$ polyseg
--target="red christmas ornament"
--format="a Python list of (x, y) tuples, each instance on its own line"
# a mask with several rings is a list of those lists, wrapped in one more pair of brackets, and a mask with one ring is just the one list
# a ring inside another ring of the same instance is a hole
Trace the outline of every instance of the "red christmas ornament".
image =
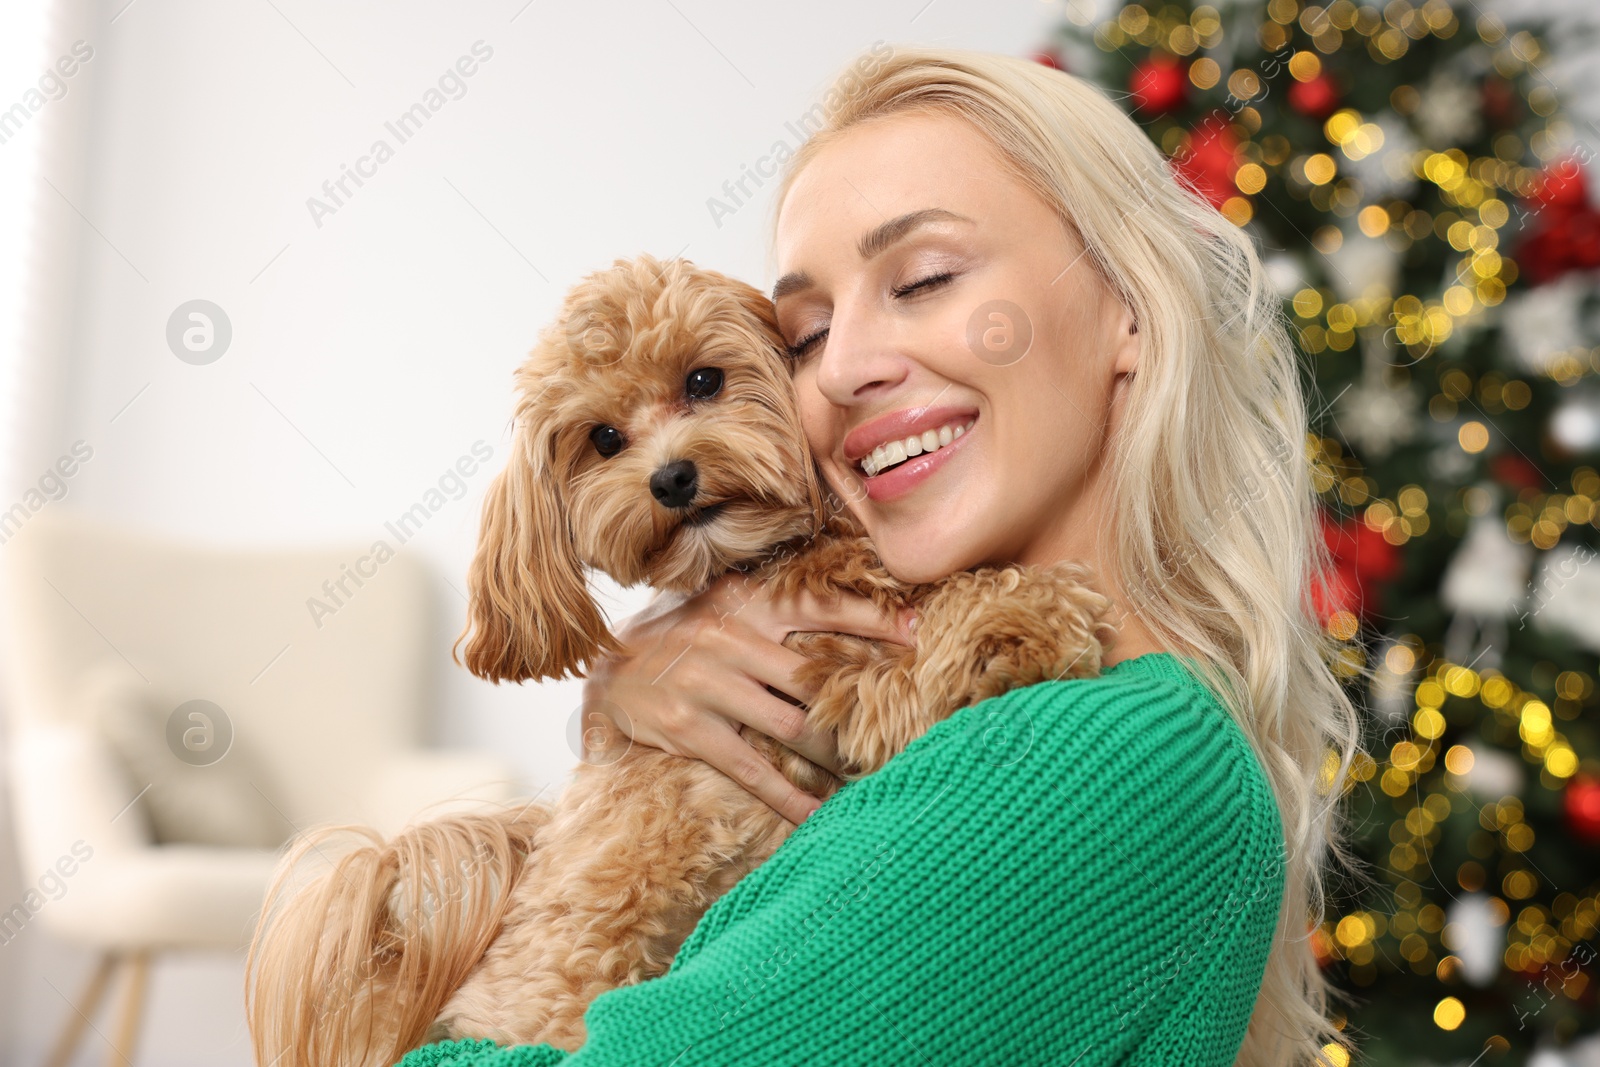
[(1490, 473), (1499, 482), (1515, 490), (1520, 490), (1538, 487), (1544, 483), (1544, 479), (1538, 468), (1529, 460), (1517, 453), (1504, 453), (1493, 458), (1490, 462)]
[(1383, 585), (1399, 575), (1401, 564), (1400, 551), (1379, 532), (1357, 518), (1335, 523), (1325, 510), (1318, 515), (1324, 541), (1332, 557), (1332, 567), (1311, 584), (1311, 600), (1318, 617), (1326, 623), (1336, 612), (1347, 611), (1359, 616), (1368, 616), (1381, 608)]
[(1351, 576), (1343, 569), (1336, 566), (1323, 573), (1311, 586), (1311, 603), (1316, 616), (1325, 626), (1338, 612), (1348, 610), (1353, 612), (1360, 607), (1360, 595)]
[(1157, 55), (1138, 64), (1130, 76), (1128, 88), (1140, 111), (1155, 115), (1167, 113), (1182, 105), (1186, 99), (1188, 78), (1185, 71), (1173, 57)]
[(1586, 206), (1578, 210), (1565, 212), (1543, 211), (1536, 230), (1520, 243), (1514, 256), (1531, 285), (1536, 285), (1551, 281), (1570, 271), (1600, 268), (1600, 212)]
[(1588, 205), (1586, 176), (1583, 166), (1576, 158), (1568, 157), (1549, 166), (1534, 181), (1532, 191), (1522, 202), (1525, 209), (1534, 212), (1529, 234), (1516, 247), (1514, 257), (1531, 285), (1543, 284), (1573, 270), (1586, 270), (1600, 267), (1600, 213)]
[(1233, 180), (1239, 165), (1236, 158), (1238, 141), (1229, 124), (1218, 116), (1210, 116), (1191, 132), (1186, 146), (1173, 156), (1172, 163), (1179, 179), (1199, 193), (1215, 207), (1219, 207), (1231, 197), (1238, 194)]
[(1061, 70), (1065, 69), (1059, 55), (1049, 50), (1042, 49), (1032, 54), (1033, 61), (1053, 69)]
[(1589, 845), (1600, 845), (1600, 781), (1585, 775), (1579, 775), (1568, 784), (1563, 794), (1563, 805), (1568, 826), (1575, 837)]
[(1552, 208), (1558, 211), (1567, 211), (1584, 208), (1588, 203), (1586, 175), (1580, 159), (1570, 156), (1549, 165), (1535, 178), (1532, 193), (1524, 199), (1531, 210)]
[(1320, 73), (1308, 81), (1296, 81), (1288, 88), (1287, 99), (1291, 106), (1298, 112), (1310, 118), (1321, 120), (1336, 111), (1340, 101), (1337, 89), (1331, 78), (1325, 73)]

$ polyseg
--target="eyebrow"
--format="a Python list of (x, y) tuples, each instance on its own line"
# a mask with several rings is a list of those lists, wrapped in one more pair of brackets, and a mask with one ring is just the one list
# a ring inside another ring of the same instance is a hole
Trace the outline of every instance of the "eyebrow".
[[(865, 234), (858, 243), (858, 252), (863, 260), (871, 260), (920, 227), (939, 222), (974, 222), (970, 218), (942, 208), (924, 208), (887, 221)], [(802, 270), (783, 275), (775, 285), (770, 299), (775, 303), (783, 297), (814, 285), (813, 279)]]

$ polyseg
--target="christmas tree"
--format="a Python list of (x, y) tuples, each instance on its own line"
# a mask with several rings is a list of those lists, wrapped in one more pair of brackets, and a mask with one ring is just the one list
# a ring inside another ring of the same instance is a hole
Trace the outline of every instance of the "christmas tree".
[(1367, 1064), (1553, 1062), (1596, 1029), (1600, 894), (1599, 564), (1591, 565), (1600, 526), (1600, 351), (1595, 342), (1600, 219), (1586, 192), (1587, 159), (1542, 68), (1548, 56), (1537, 27), (1515, 29), (1473, 6), (1395, 0), (1383, 7), (1277, 1), (1213, 6), (1132, 3), (1100, 22), (1074, 1), (1057, 40), (1036, 59), (1097, 79), (1146, 130), (1183, 180), (1256, 238), (1316, 388), (1307, 453), (1322, 497), (1324, 531), (1337, 566), (1312, 593), (1326, 628), (1344, 643), (1335, 666), (1366, 716), (1365, 753), (1342, 783), (1361, 871), (1332, 885), (1330, 911), (1310, 933), (1332, 983), (1352, 996), (1337, 1018)]

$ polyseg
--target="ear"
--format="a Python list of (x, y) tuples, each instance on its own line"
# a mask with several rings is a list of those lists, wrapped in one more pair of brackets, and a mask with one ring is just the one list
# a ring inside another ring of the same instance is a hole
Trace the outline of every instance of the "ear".
[(722, 280), (745, 313), (760, 326), (778, 355), (783, 355), (783, 343), (774, 306), (766, 294), (745, 282), (730, 278), (712, 271), (705, 272)]
[(589, 591), (560, 494), (560, 479), (552, 467), (547, 445), (541, 446), (519, 425), (508, 466), (493, 481), (483, 507), (479, 545), (469, 572), (469, 620), (452, 654), (466, 641), (465, 664), (472, 673), (492, 682), (582, 677), (594, 657), (621, 649)]
[(792, 432), (801, 443), (806, 456), (803, 477), (814, 524), (811, 536), (816, 536), (832, 515), (838, 512), (837, 499), (828, 487), (805, 442), (805, 436), (800, 424), (797, 398), (788, 379), (792, 373), (785, 349), (785, 343), (777, 320), (775, 307), (767, 295), (746, 283), (731, 279), (726, 279), (735, 299), (757, 328), (761, 343), (770, 351), (771, 367), (777, 368), (775, 378), (787, 402)]
[(1117, 340), (1113, 371), (1115, 375), (1133, 376), (1138, 370), (1142, 348), (1137, 321), (1133, 311), (1120, 301), (1108, 296), (1113, 301), (1117, 324), (1112, 336)]

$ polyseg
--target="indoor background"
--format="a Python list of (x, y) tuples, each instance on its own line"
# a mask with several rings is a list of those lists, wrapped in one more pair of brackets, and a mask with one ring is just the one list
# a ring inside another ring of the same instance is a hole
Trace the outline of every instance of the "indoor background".
[[(1321, 388), (1312, 446), (1340, 568), (1319, 602), (1328, 625), (1391, 680), (1369, 693), (1372, 765), (1350, 782), (1381, 895), (1343, 899), (1316, 935), (1376, 1063), (1598, 1064), (1595, 945), (1600, 839), (1596, 534), (1600, 429), (1595, 151), (1600, 148), (1600, 47), (1585, 0), (1537, 3), (1123, 5), (953, 0), (758, 6), (687, 0), (577, 6), (537, 0), (432, 4), (280, 0), (9, 0), (0, 10), (0, 516), (6, 788), (0, 798), (0, 1018), (0, 1063), (44, 1063), (97, 977), (108, 987), (72, 1061), (214, 1066), (249, 1062), (233, 901), (248, 898), (283, 836), (326, 813), (396, 823), (434, 801), (555, 790), (574, 764), (580, 682), (490, 686), (451, 663), (483, 493), (508, 456), (513, 371), (579, 276), (636, 252), (681, 256), (768, 288), (772, 160), (802, 141), (806, 116), (836, 71), (874, 45), (939, 44), (1016, 54), (1096, 76), (1135, 114), (1198, 190), (1258, 237)], [(617, 619), (647, 597), (596, 579)]]

